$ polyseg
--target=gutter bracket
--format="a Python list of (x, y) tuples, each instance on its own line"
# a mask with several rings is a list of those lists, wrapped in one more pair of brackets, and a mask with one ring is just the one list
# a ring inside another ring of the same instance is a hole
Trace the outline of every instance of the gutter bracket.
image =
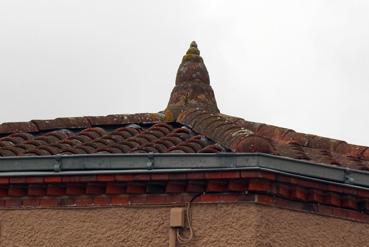
[(54, 172), (58, 173), (59, 172), (62, 170), (62, 157), (58, 155), (55, 157), (56, 164), (55, 162), (53, 169), (54, 167)]
[(149, 153), (147, 157), (148, 159), (147, 165), (146, 163), (148, 169), (151, 170), (154, 168), (154, 157), (153, 153)]
[(351, 174), (350, 168), (349, 170), (347, 167), (344, 171), (344, 183), (348, 184), (352, 184), (354, 182), (354, 178), (350, 176)]

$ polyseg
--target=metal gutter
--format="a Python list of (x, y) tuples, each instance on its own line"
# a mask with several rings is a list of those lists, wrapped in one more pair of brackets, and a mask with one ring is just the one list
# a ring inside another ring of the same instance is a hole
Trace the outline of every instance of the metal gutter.
[(153, 154), (104, 154), (39, 156), (11, 157), (0, 157), (0, 177), (9, 176), (71, 175), (92, 174), (133, 173), (208, 171), (243, 170), (256, 169), (275, 172), (295, 176), (326, 182), (331, 182), (351, 186), (369, 188), (369, 172), (351, 169), (330, 165), (319, 164), (306, 161), (271, 155), (260, 153), (242, 153), (180, 154), (172, 153), (162, 154), (157, 153)]

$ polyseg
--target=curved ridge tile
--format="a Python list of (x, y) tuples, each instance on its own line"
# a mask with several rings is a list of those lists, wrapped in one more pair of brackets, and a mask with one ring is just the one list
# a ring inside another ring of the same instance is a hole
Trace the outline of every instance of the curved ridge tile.
[(38, 132), (39, 130), (35, 124), (31, 122), (7, 122), (9, 123), (4, 123), (0, 124), (0, 134), (20, 133), (23, 132), (29, 133), (30, 132)]
[(290, 132), (292, 132), (292, 130), (284, 128), (277, 127), (272, 125), (268, 125), (264, 124), (266, 125), (262, 125), (258, 128), (257, 129), (255, 134), (258, 135), (271, 139), (282, 140), (284, 136)]
[(241, 139), (237, 144), (235, 142), (232, 147), (232, 148), (238, 152), (258, 152), (263, 153), (274, 154), (275, 150), (273, 145), (270, 140), (267, 139), (263, 137), (252, 135)]
[(122, 125), (134, 123), (141, 123), (152, 122), (150, 123), (160, 122), (164, 120), (164, 114), (156, 113), (138, 113), (136, 114), (114, 114), (106, 116), (88, 116), (86, 117), (92, 126), (96, 126), (117, 125)]
[(83, 117), (64, 117), (62, 118), (58, 118), (51, 120), (32, 120), (31, 122), (37, 126), (38, 130), (42, 131), (46, 130), (59, 129), (67, 128), (72, 129), (79, 129), (91, 127), (91, 126), (87, 118)]

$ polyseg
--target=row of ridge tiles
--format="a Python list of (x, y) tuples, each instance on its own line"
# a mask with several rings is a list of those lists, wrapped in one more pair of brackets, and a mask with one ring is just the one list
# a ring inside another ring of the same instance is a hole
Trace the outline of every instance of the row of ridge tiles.
[(229, 116), (222, 114), (215, 114), (205, 111), (197, 109), (193, 109), (182, 113), (176, 121), (189, 127), (194, 131), (204, 135), (223, 146), (228, 148), (233, 152), (253, 152), (266, 153), (296, 159), (307, 160), (315, 163), (319, 163), (328, 165), (341, 166), (353, 169), (365, 170), (369, 170), (369, 147), (349, 144), (344, 141), (313, 135), (296, 132), (293, 130), (265, 124), (252, 122), (239, 118)]
[(104, 153), (207, 153), (222, 152), (227, 151), (221, 146), (213, 142), (204, 136), (196, 134), (190, 129), (183, 126), (177, 126), (167, 123), (156, 123), (145, 128), (145, 125), (130, 124), (109, 130), (101, 127), (92, 127), (83, 129), (77, 132), (74, 132), (68, 129), (60, 129), (43, 133), (37, 136), (25, 132), (13, 133), (4, 137), (0, 138), (0, 156), (22, 156), (49, 155), (64, 154), (62, 155), (81, 154)]
[(99, 126), (104, 126), (121, 125), (135, 123), (153, 123), (160, 122), (164, 119), (164, 115), (159, 113), (138, 113), (134, 114), (116, 114), (105, 116), (96, 116), (74, 117), (66, 117), (58, 118), (50, 120), (33, 120), (26, 122), (7, 122), (0, 124), (0, 135), (5, 135), (7, 134), (25, 132), (30, 133), (30, 132), (34, 133), (43, 131), (47, 131), (59, 129), (80, 129)]

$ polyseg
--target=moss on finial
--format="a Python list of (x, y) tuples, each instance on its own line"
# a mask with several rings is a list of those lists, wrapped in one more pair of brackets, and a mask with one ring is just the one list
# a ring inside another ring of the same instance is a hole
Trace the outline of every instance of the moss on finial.
[(194, 41), (192, 41), (190, 45), (190, 47), (187, 51), (186, 54), (189, 55), (200, 55), (200, 52), (197, 47), (197, 43)]

